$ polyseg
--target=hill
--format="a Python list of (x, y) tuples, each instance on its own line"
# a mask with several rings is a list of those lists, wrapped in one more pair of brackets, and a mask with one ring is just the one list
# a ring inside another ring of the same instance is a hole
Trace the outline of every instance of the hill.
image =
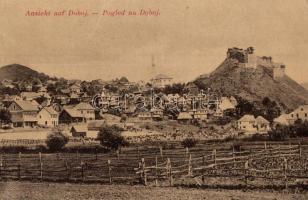
[(232, 95), (239, 96), (251, 102), (261, 102), (266, 97), (277, 102), (283, 109), (293, 109), (300, 105), (304, 104), (308, 102), (308, 92), (307, 90), (284, 73), (286, 67), (282, 64), (273, 62), (271, 57), (258, 57), (253, 54), (254, 49), (251, 47), (245, 50), (236, 48), (228, 49), (227, 58), (207, 77), (195, 79), (196, 84), (205, 88), (209, 88), (223, 95)]
[(7, 65), (0, 68), (0, 80), (8, 79), (9, 80), (19, 80), (17, 81), (32, 79), (37, 78), (41, 80), (46, 80), (50, 78), (49, 76), (43, 73), (40, 73), (26, 66), (25, 66), (18, 64), (10, 64), (12, 65)]
[(301, 86), (305, 88), (307, 91), (308, 89), (308, 83), (301, 83)]

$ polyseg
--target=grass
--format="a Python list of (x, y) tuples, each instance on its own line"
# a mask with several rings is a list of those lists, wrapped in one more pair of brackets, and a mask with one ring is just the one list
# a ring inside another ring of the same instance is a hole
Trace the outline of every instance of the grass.
[(113, 199), (147, 199), (151, 200), (158, 199), (162, 200), (177, 199), (202, 199), (207, 200), (230, 199), (243, 199), (247, 200), (251, 199), (258, 200), (271, 200), (276, 199), (285, 200), (294, 199), (303, 200), (308, 198), (308, 194), (307, 191), (300, 194), (290, 193), (283, 191), (279, 192), (275, 191), (252, 191), (230, 190), (200, 189), (193, 188), (157, 187), (132, 186), (120, 185), (101, 185), (95, 184), (91, 185), (59, 183), (41, 183), (19, 182), (12, 181), (8, 182), (0, 182), (0, 199), (6, 200), (7, 199), (13, 200), (18, 199), (30, 199), (37, 200), (42, 199), (46, 200), (71, 199), (106, 199), (104, 200)]

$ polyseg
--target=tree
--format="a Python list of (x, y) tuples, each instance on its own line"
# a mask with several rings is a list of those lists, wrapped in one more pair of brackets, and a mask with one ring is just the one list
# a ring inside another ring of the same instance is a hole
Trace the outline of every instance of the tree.
[(244, 99), (240, 97), (237, 98), (238, 104), (236, 107), (236, 111), (238, 116), (242, 116), (246, 114), (252, 114), (255, 109), (254, 105), (250, 102), (245, 99)]
[(46, 144), (50, 150), (54, 152), (57, 151), (61, 150), (68, 142), (69, 141), (68, 136), (63, 133), (59, 130), (54, 130), (52, 133), (48, 134), (46, 141)]
[(7, 124), (11, 122), (11, 113), (6, 109), (0, 109), (0, 122), (3, 123)]
[(188, 138), (184, 139), (181, 143), (184, 148), (191, 148), (195, 146), (196, 146), (197, 142), (197, 140), (193, 138)]
[(130, 81), (125, 77), (124, 76), (120, 78), (119, 81), (121, 83), (128, 83)]
[(47, 100), (47, 98), (43, 96), (41, 96), (36, 98), (35, 97), (35, 101), (39, 104), (43, 104), (42, 103)]
[(100, 142), (101, 145), (111, 150), (116, 150), (123, 146), (127, 146), (128, 144), (128, 143), (122, 135), (121, 137), (121, 131), (122, 133), (123, 129), (115, 125), (110, 126), (110, 125), (104, 124), (100, 129), (97, 138)]
[(175, 83), (171, 85), (166, 85), (166, 87), (165, 87), (163, 92), (166, 94), (182, 94), (184, 89), (185, 85), (180, 83)]

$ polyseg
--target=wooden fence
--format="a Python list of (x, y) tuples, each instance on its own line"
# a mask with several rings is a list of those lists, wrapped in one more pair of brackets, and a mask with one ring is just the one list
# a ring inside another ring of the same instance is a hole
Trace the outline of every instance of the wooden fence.
[[(161, 147), (132, 147), (108, 154), (83, 154), (77, 153), (39, 154), (0, 154), (0, 179), (4, 180), (8, 179), (23, 180), (50, 181), (85, 182), (116, 183), (122, 183), (152, 185), (162, 186), (167, 185), (171, 186), (174, 185), (191, 183), (199, 185), (221, 185), (225, 183), (231, 185), (237, 184), (246, 187), (253, 185), (258, 186), (261, 180), (262, 184), (270, 180), (272, 185), (282, 185), (286, 187), (293, 185), (296, 181), (308, 178), (307, 161), (307, 146), (291, 144), (278, 144), (258, 143), (248, 148), (244, 146), (240, 149), (233, 149), (224, 145), (216, 146), (211, 149), (212, 145), (205, 145), (190, 149), (186, 148), (164, 149)], [(228, 179), (229, 183), (225, 180), (221, 182), (221, 179)]]

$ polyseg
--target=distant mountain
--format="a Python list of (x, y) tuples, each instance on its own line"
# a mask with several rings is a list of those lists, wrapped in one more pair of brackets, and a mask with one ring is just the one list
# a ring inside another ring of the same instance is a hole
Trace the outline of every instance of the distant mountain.
[(211, 89), (223, 95), (237, 95), (251, 102), (261, 102), (266, 97), (277, 102), (282, 107), (286, 109), (293, 109), (300, 105), (308, 103), (308, 91), (303, 87), (285, 74), (285, 66), (282, 64), (273, 62), (271, 57), (259, 57), (254, 54), (254, 49), (251, 47), (245, 50), (237, 48), (228, 49), (227, 57), (220, 66), (219, 66), (207, 77), (200, 77), (195, 80), (195, 83), (200, 86)]
[(26, 66), (25, 66), (18, 64), (10, 64), (12, 65), (7, 65), (0, 68), (0, 80), (8, 79), (9, 80), (27, 80), (31, 79), (38, 78), (41, 80), (46, 80), (50, 78), (49, 76), (43, 73), (40, 73)]

